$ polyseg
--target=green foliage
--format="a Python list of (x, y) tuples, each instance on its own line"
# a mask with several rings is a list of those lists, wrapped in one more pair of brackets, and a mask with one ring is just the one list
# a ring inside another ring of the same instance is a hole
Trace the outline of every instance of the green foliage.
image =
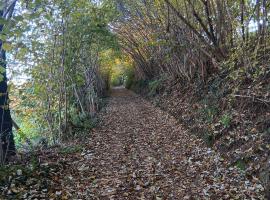
[(212, 147), (215, 141), (215, 139), (214, 135), (208, 132), (207, 131), (204, 135), (203, 133), (203, 139), (206, 144), (208, 147)]
[(131, 89), (132, 85), (133, 85), (135, 80), (135, 76), (133, 68), (131, 68), (127, 70), (126, 69), (125, 76), (126, 74), (125, 79), (125, 86), (127, 89)]
[(220, 121), (222, 125), (226, 128), (228, 128), (230, 126), (232, 118), (230, 114), (226, 113), (227, 114), (222, 115)]
[(6, 51), (11, 51), (12, 49), (12, 45), (9, 43), (4, 43), (2, 46), (2, 48)]
[(217, 114), (218, 110), (215, 106), (212, 106), (205, 104), (203, 108), (200, 110), (201, 116), (203, 120), (209, 123), (212, 123), (214, 119)]
[(25, 63), (25, 69), (22, 73), (32, 79), (21, 85), (15, 85), (11, 91), (12, 106), (12, 110), (13, 119), (18, 123), (23, 134), (15, 134), (16, 144), (23, 144), (26, 138), (30, 138), (33, 142), (38, 141), (41, 136), (47, 138), (49, 142), (55, 142), (61, 140), (60, 136), (66, 139), (64, 127), (75, 128), (72, 132), (87, 133), (86, 129), (91, 129), (97, 124), (96, 113), (100, 108), (100, 97), (104, 94), (105, 86), (110, 80), (111, 74), (114, 74), (115, 85), (121, 74), (116, 70), (112, 71), (108, 67), (112, 63), (120, 69), (122, 64), (116, 60), (119, 56), (114, 52), (119, 52), (118, 42), (114, 33), (110, 30), (109, 25), (117, 16), (115, 5), (110, 1), (100, 1), (100, 2), (76, 0), (74, 1), (46, 1), (32, 1), (27, 3), (21, 2), (20, 7), (20, 14), (16, 16), (9, 26), (10, 33), (8, 38), (4, 38), (5, 34), (0, 35), (9, 42), (4, 43), (3, 48), (9, 51), (16, 62)]
[(76, 127), (87, 129), (90, 129), (95, 127), (97, 123), (97, 118), (94, 118), (90, 116), (85, 113), (81, 113), (81, 112), (78, 113), (75, 107), (72, 107), (70, 111), (71, 123)]
[(15, 130), (15, 141), (18, 146), (24, 145), (27, 139), (33, 140), (41, 135), (48, 135), (45, 130), (46, 130), (46, 124), (41, 122), (42, 120), (39, 112), (40, 108), (38, 107), (39, 103), (38, 99), (34, 92), (33, 88), (30, 84), (26, 84), (19, 86), (12, 84), (10, 85), (11, 91), (10, 96), (11, 100), (11, 104), (12, 112), (11, 112), (13, 120), (19, 125), (20, 130)]
[[(18, 170), (21, 170), (23, 175), (27, 176), (30, 172), (30, 170), (24, 166), (20, 165), (13, 165), (9, 166), (0, 166), (0, 185), (4, 185), (5, 184), (8, 179), (9, 181), (10, 175), (15, 174), (16, 174)], [(4, 184), (1, 184), (2, 183)]]
[(124, 77), (120, 76), (119, 77), (112, 79), (111, 84), (113, 86), (121, 86), (123, 83), (123, 78)]
[(162, 76), (161, 78), (150, 81), (148, 85), (149, 89), (149, 96), (153, 96), (157, 94), (159, 89), (160, 89), (161, 86), (164, 80), (164, 79)]
[(246, 169), (246, 161), (245, 163), (244, 159), (239, 159), (235, 162), (235, 166), (239, 169), (243, 171)]
[(0, 73), (2, 74), (7, 71), (6, 70), (4, 67), (0, 66)]
[(132, 67), (133, 67), (130, 63), (130, 58), (126, 56), (123, 56), (119, 50), (117, 49), (110, 49), (101, 53), (101, 64), (102, 74), (108, 77), (110, 86), (116, 86), (125, 85), (126, 78), (128, 73), (133, 70)]
[(21, 144), (26, 142), (28, 139), (29, 134), (28, 134), (29, 132), (24, 133), (22, 130), (23, 129), (18, 129), (20, 130), (16, 130), (15, 133), (15, 140), (17, 144)]
[(38, 168), (39, 166), (39, 162), (38, 158), (35, 154), (31, 153), (30, 164), (31, 169), (34, 170)]
[(141, 79), (135, 81), (134, 82), (131, 89), (139, 93), (148, 93), (149, 88), (148, 90), (149, 84), (149, 80)]
[(60, 148), (59, 152), (62, 154), (71, 154), (78, 153), (82, 152), (83, 149), (82, 146), (78, 145), (76, 145), (72, 146), (64, 147)]

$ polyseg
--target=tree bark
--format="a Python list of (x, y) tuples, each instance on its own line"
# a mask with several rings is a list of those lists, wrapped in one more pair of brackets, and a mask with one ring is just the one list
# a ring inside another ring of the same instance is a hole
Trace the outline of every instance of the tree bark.
[[(2, 163), (10, 158), (11, 156), (16, 154), (15, 150), (15, 146), (13, 134), (12, 129), (12, 120), (10, 112), (8, 90), (7, 79), (6, 66), (7, 68), (6, 59), (6, 52), (3, 48), (3, 43), (4, 43), (1, 39), (0, 42), (0, 66), (4, 68), (4, 72), (0, 75), (2, 75), (0, 81), (0, 155), (1, 163)], [(16, 2), (16, 0), (14, 0), (10, 5), (6, 5), (1, 11), (0, 9), (0, 18), (6, 19), (6, 20), (10, 19), (13, 13)], [(4, 28), (4, 24), (0, 24), (0, 33), (2, 32)]]

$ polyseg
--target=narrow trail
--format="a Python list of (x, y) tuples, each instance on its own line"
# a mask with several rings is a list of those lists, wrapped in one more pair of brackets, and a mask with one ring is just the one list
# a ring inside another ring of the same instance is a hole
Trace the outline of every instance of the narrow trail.
[(152, 199), (250, 199), (253, 197), (258, 197), (255, 199), (264, 199), (246, 186), (257, 184), (248, 181), (236, 168), (226, 168), (223, 159), (215, 152), (204, 145), (202, 141), (183, 129), (176, 119), (152, 105), (137, 95), (123, 88), (117, 88), (112, 91), (112, 95), (106, 108), (101, 113), (101, 126), (95, 129), (86, 143), (86, 148), (82, 154), (75, 157), (66, 171), (65, 176), (67, 180), (62, 183), (62, 188), (69, 191), (73, 199)]

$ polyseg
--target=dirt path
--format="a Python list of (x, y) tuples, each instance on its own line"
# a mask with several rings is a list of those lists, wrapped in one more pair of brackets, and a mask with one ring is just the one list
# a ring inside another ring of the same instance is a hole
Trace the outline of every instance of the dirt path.
[(118, 88), (113, 90), (111, 98), (105, 110), (101, 112), (101, 118), (102, 122), (100, 127), (95, 129), (88, 141), (84, 151), (78, 158), (73, 160), (66, 172), (66, 181), (62, 183), (63, 190), (68, 190), (73, 199), (130, 199), (132, 200), (139, 199), (249, 199), (255, 197), (255, 199), (263, 199), (263, 194), (261, 186), (256, 179), (247, 180), (236, 168), (225, 168), (226, 162), (216, 153), (204, 146), (203, 142), (183, 129), (175, 119), (133, 93), (122, 88)]

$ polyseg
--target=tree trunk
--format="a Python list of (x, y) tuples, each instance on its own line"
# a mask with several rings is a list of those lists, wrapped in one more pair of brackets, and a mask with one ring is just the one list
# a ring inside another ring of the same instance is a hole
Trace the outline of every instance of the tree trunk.
[[(3, 48), (3, 42), (4, 41), (0, 40), (0, 66), (5, 69), (3, 73), (1, 73), (0, 82), (0, 136), (0, 158), (1, 163), (9, 159), (10, 156), (15, 155), (15, 147), (12, 130), (12, 120), (9, 107), (9, 103), (8, 90), (7, 84), (6, 63), (6, 52)], [(14, 1), (7, 9), (7, 11), (4, 10), (6, 9), (0, 10), (0, 18), (10, 18), (13, 12), (15, 5), (16, 1)], [(0, 23), (0, 33), (3, 31), (4, 25)]]
[[(7, 78), (6, 73), (5, 71), (2, 75), (0, 83), (0, 117), (1, 115), (0, 126), (0, 154), (1, 160), (2, 162), (9, 158), (11, 155), (15, 155), (15, 147), (12, 130), (12, 121), (9, 106), (9, 100), (7, 86)], [(0, 46), (1, 50), (0, 59), (0, 66), (6, 69), (6, 54), (5, 50), (2, 49), (2, 42), (0, 39)], [(2, 31), (2, 27), (0, 27), (0, 32)]]

